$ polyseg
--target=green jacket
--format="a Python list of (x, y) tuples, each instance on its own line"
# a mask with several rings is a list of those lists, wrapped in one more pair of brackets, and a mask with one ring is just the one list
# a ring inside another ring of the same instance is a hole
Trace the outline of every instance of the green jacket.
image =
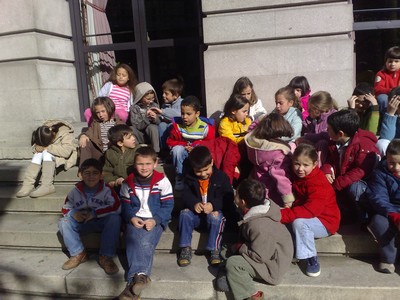
[(119, 147), (112, 145), (105, 153), (105, 164), (103, 170), (103, 177), (105, 182), (108, 183), (117, 179), (121, 177), (126, 178), (133, 170), (134, 157), (137, 147), (133, 149), (127, 149), (124, 153)]

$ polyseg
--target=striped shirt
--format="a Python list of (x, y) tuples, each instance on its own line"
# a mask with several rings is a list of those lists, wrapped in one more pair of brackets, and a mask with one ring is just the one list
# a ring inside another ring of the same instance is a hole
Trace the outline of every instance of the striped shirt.
[(113, 85), (111, 90), (109, 96), (113, 101), (115, 105), (115, 110), (120, 110), (129, 111), (130, 91), (128, 87), (121, 87), (118, 85)]
[(197, 118), (197, 121), (194, 127), (188, 127), (183, 124), (178, 124), (178, 127), (183, 139), (188, 142), (192, 142), (205, 139), (207, 136), (209, 128), (207, 123), (203, 121), (199, 118)]
[(101, 138), (103, 146), (103, 151), (105, 152), (108, 148), (108, 142), (109, 144), (108, 135), (108, 130), (116, 124), (114, 119), (109, 120), (111, 121), (102, 122), (100, 123), (101, 133)]

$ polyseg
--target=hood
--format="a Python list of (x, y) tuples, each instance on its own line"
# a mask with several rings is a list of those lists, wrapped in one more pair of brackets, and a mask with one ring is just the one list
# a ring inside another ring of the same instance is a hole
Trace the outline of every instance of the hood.
[(140, 82), (142, 83), (138, 83), (135, 88), (135, 95), (133, 103), (133, 105), (137, 104), (148, 91), (153, 91), (155, 95), (155, 101), (157, 104), (159, 103), (156, 91), (154, 89), (151, 84), (150, 84), (146, 82)]
[(44, 122), (44, 125), (49, 126), (49, 127), (60, 123), (67, 127), (69, 130), (69, 132), (73, 133), (74, 131), (73, 125), (67, 121), (63, 120), (53, 119), (52, 120), (48, 120)]
[(258, 150), (262, 150), (269, 151), (278, 150), (282, 151), (285, 155), (291, 152), (290, 146), (283, 142), (281, 142), (283, 143), (271, 141), (264, 139), (259, 139), (253, 136), (252, 132), (246, 135), (244, 139), (247, 146), (247, 147), (252, 148)]
[(262, 217), (267, 217), (274, 221), (279, 222), (281, 218), (280, 210), (279, 206), (272, 201), (273, 200), (266, 199), (264, 203), (264, 204), (252, 207), (243, 217), (242, 221), (238, 222), (239, 226), (244, 223), (246, 223), (251, 220), (255, 218)]
[(363, 138), (363, 143), (369, 143), (375, 145), (377, 142), (378, 141), (375, 135), (371, 132), (367, 130), (359, 129), (358, 130), (355, 135), (354, 134), (353, 140), (359, 142), (361, 138), (362, 140)]

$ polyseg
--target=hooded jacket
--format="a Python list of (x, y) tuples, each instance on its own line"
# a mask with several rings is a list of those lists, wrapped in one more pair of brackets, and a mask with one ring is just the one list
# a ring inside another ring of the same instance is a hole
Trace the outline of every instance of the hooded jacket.
[(329, 136), (327, 132), (327, 126), (328, 128), (327, 120), (330, 115), (337, 111), (334, 107), (328, 111), (323, 113), (321, 113), (319, 120), (313, 119), (309, 116), (303, 121), (303, 130), (302, 128), (303, 138), (304, 138), (314, 143), (315, 143), (322, 139), (327, 140), (329, 140)]
[[(135, 95), (134, 99), (133, 104), (130, 109), (130, 119), (132, 126), (141, 131), (145, 129), (150, 123), (156, 124), (160, 123), (158, 116), (155, 121), (151, 121), (146, 114), (147, 110), (153, 107), (159, 108), (159, 103), (156, 92), (153, 87), (149, 83), (145, 82), (140, 82), (142, 83), (137, 84), (135, 88)], [(155, 100), (150, 105), (146, 106), (142, 103), (140, 101), (143, 97), (149, 91), (153, 92), (155, 96)]]
[[(285, 115), (283, 115), (284, 119), (288, 121), (291, 126), (293, 130), (293, 134), (292, 137), (283, 137), (282, 139), (287, 142), (293, 142), (298, 138), (301, 136), (302, 126), (302, 115), (299, 109), (298, 109), (294, 107), (289, 107), (289, 108)], [(275, 109), (273, 112), (278, 113)]]

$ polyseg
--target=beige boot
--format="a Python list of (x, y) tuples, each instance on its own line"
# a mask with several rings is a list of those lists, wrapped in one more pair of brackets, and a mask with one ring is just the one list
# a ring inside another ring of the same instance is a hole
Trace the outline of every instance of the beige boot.
[(16, 197), (20, 198), (21, 197), (26, 197), (30, 195), (30, 194), (34, 189), (34, 185), (37, 177), (41, 168), (41, 165), (32, 163), (30, 163), (30, 164), (26, 170), (23, 182), (21, 189), (17, 192)]
[(33, 198), (41, 197), (50, 194), (55, 193), (55, 188), (53, 184), (55, 171), (55, 162), (51, 161), (44, 161), (42, 165), (42, 171), (41, 184), (37, 189), (32, 192), (31, 192), (29, 196)]

